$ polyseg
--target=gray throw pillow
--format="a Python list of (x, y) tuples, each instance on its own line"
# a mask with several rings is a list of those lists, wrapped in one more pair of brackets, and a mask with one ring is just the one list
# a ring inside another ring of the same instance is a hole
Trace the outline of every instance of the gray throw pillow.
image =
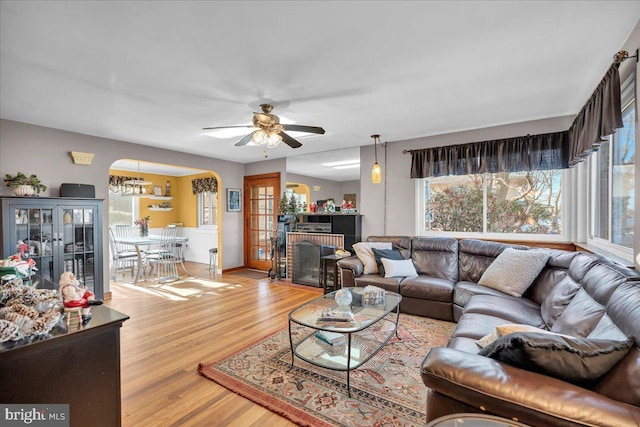
[(523, 250), (507, 248), (493, 261), (485, 271), (479, 280), (478, 284), (501, 291), (509, 295), (520, 297), (531, 285), (538, 276), (546, 264), (550, 255), (545, 251), (539, 250)]
[(581, 386), (596, 381), (612, 369), (628, 352), (635, 342), (632, 338), (625, 341), (577, 338), (555, 335), (525, 332), (520, 332), (503, 336), (481, 350), (478, 354), (498, 360), (520, 368), (540, 373), (564, 380)]
[(384, 277), (385, 273), (384, 266), (381, 259), (384, 258), (395, 260), (402, 260), (404, 259), (400, 251), (396, 250), (388, 249), (382, 249), (372, 248), (373, 253), (378, 267), (379, 274)]

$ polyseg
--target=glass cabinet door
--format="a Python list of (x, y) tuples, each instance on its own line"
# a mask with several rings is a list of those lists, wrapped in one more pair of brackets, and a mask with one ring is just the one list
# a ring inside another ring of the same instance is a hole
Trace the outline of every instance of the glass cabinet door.
[(24, 244), (22, 247), (22, 255), (23, 259), (28, 257), (34, 260), (37, 270), (35, 274), (40, 275), (50, 280), (53, 280), (54, 268), (54, 259), (53, 261), (55, 239), (54, 228), (53, 209), (49, 208), (26, 208), (15, 208), (16, 239), (15, 240), (15, 253), (21, 252), (20, 242)]
[(62, 232), (61, 238), (63, 254), (63, 262), (62, 271), (72, 271), (76, 277), (82, 284), (86, 285), (89, 290), (94, 291), (95, 280), (94, 265), (94, 217), (95, 213), (93, 208), (76, 207), (70, 208), (65, 208), (62, 208)]

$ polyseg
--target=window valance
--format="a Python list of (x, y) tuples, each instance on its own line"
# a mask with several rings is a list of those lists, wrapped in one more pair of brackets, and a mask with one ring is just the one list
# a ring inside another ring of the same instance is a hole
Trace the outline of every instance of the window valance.
[(411, 151), (412, 158), (411, 173), (411, 178), (417, 178), (486, 173), (559, 169), (568, 167), (568, 131), (534, 135), (529, 135), (511, 138), (469, 143), (460, 145), (437, 147)]
[(610, 68), (592, 95), (567, 131), (535, 135), (528, 135), (511, 138), (424, 149), (410, 150), (412, 157), (410, 177), (415, 178), (435, 177), (449, 175), (560, 169), (575, 166), (599, 148), (601, 142), (623, 125), (622, 120), (620, 94), (620, 82), (617, 62)]
[(218, 189), (218, 185), (216, 177), (209, 177), (207, 178), (198, 178), (192, 180), (192, 190), (194, 195), (200, 193), (206, 192), (210, 192), (217, 193)]
[(583, 161), (600, 146), (602, 141), (615, 132), (615, 129), (623, 127), (621, 108), (620, 79), (618, 69), (618, 64), (613, 64), (590, 98), (575, 119), (569, 131), (570, 157), (569, 166), (574, 166)]

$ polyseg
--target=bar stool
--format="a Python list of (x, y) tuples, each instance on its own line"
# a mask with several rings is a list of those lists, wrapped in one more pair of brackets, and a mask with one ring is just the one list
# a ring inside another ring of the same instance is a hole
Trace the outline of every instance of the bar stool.
[(218, 249), (216, 248), (212, 248), (210, 249), (209, 250), (209, 270), (214, 269), (214, 272), (217, 272), (217, 255)]

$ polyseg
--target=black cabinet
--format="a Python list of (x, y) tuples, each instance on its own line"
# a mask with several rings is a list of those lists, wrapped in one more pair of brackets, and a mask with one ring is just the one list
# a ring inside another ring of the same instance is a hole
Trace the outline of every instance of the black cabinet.
[(354, 214), (337, 214), (333, 215), (329, 214), (304, 214), (299, 215), (298, 222), (303, 223), (327, 223), (331, 225), (331, 234), (340, 234), (344, 235), (344, 249), (354, 253), (352, 246), (354, 244), (361, 241), (361, 231), (362, 215)]
[(28, 249), (28, 257), (34, 260), (38, 270), (35, 274), (57, 283), (62, 272), (71, 271), (99, 298), (103, 298), (102, 212), (102, 200), (95, 199), (2, 197), (1, 201), (2, 229), (0, 233), (2, 244), (1, 258), (6, 258), (18, 252), (18, 242), (22, 240)]

